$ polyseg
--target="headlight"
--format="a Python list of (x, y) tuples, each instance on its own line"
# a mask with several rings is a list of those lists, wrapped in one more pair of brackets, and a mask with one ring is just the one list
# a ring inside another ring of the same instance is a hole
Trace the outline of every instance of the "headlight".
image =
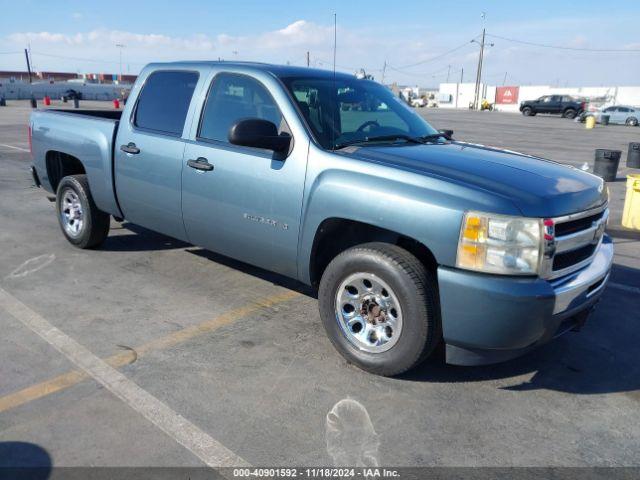
[(464, 214), (457, 254), (456, 267), (483, 272), (510, 275), (537, 275), (542, 246), (541, 236), (542, 228), (542, 219), (515, 217), (469, 211)]

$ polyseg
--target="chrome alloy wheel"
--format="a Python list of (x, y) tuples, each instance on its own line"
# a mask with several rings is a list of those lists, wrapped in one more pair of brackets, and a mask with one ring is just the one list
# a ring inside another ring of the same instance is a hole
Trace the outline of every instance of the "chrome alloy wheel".
[(84, 225), (84, 214), (81, 202), (76, 192), (70, 189), (64, 191), (60, 208), (60, 215), (63, 227), (66, 233), (72, 237), (78, 237), (80, 234)]
[(402, 311), (397, 297), (388, 284), (374, 274), (359, 272), (347, 277), (341, 284), (337, 291), (335, 307), (336, 319), (349, 342), (361, 350), (373, 353), (382, 353), (393, 347), (399, 339), (402, 328)]

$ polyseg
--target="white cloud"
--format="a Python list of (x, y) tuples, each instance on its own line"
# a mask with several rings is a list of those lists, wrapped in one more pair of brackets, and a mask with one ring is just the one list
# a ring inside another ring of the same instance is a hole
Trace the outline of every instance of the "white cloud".
[[(229, 32), (199, 33), (181, 36), (155, 32), (135, 32), (103, 28), (73, 33), (49, 31), (12, 33), (0, 39), (0, 49), (19, 51), (30, 43), (34, 65), (40, 70), (59, 70), (109, 73), (117, 70), (122, 52), (124, 73), (137, 73), (144, 64), (155, 61), (234, 59), (300, 65), (305, 65), (307, 50), (311, 55), (312, 66), (332, 68), (334, 26), (301, 19), (279, 28), (246, 35), (235, 35)], [(386, 29), (354, 29), (339, 25), (337, 33), (337, 66), (339, 70), (354, 72), (362, 67), (380, 79), (383, 62), (388, 64), (385, 80), (414, 85), (435, 86), (447, 71), (456, 72), (463, 68), (467, 79), (473, 77), (478, 60), (478, 46), (473, 44), (446, 55), (441, 55), (474, 36), (466, 30), (446, 35), (430, 29), (412, 29), (401, 31), (394, 27)], [(628, 57), (621, 55), (608, 56), (557, 50), (517, 44), (503, 39), (488, 37), (496, 46), (486, 51), (485, 76), (489, 78), (501, 76), (504, 72), (527, 83), (547, 83), (558, 79), (580, 85), (609, 82), (618, 83), (634, 83), (640, 73), (637, 66), (626, 67)], [(529, 35), (512, 33), (514, 38), (571, 46), (598, 45), (603, 47), (611, 45), (591, 32), (586, 36), (584, 25), (572, 20), (556, 19), (549, 22), (545, 31), (555, 30), (556, 36), (539, 39), (530, 32), (531, 24), (526, 29)], [(4, 69), (24, 69), (22, 56), (8, 57)], [(620, 48), (639, 49), (637, 42)], [(125, 45), (121, 53), (115, 44)], [(507, 28), (503, 34), (512, 37)], [(418, 64), (404, 69), (397, 67)]]

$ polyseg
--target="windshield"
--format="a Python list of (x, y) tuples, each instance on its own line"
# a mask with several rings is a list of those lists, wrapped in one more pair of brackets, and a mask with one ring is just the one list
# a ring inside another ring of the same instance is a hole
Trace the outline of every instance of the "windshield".
[(332, 149), (353, 143), (406, 141), (410, 138), (419, 138), (439, 133), (402, 101), (395, 96), (388, 88), (373, 81), (354, 78), (324, 78), (302, 77), (286, 77), (281, 79), (293, 96), (319, 144), (326, 149)]

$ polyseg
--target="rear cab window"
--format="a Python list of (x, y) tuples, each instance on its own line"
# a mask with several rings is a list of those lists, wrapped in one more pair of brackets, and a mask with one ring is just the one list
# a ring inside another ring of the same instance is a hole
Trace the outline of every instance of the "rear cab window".
[(150, 74), (146, 80), (138, 98), (134, 114), (133, 125), (139, 129), (172, 136), (181, 137), (190, 104), (199, 76), (198, 72), (192, 71), (157, 71)]

